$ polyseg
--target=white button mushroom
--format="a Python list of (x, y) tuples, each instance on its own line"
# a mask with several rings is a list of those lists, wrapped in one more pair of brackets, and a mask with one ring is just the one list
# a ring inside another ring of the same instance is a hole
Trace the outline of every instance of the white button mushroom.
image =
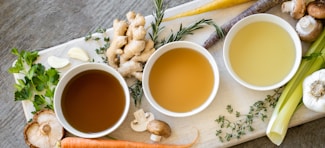
[(147, 130), (147, 125), (150, 121), (154, 120), (154, 115), (152, 113), (148, 112), (145, 113), (143, 110), (144, 109), (140, 109), (135, 112), (134, 111), (135, 121), (134, 119), (131, 123), (131, 128), (135, 131), (139, 132), (143, 132), (143, 131)]
[(318, 20), (317, 20), (311, 16), (310, 15), (306, 15), (300, 19), (299, 20), (296, 25), (296, 30), (301, 40), (309, 42), (315, 41), (321, 33), (323, 29), (323, 27), (322, 23)]
[(305, 0), (294, 0), (290, 1), (287, 1), (282, 3), (281, 9), (283, 13), (288, 13), (286, 12), (290, 13), (290, 14), (294, 19), (298, 19), (304, 16), (305, 14), (306, 8), (306, 4)]

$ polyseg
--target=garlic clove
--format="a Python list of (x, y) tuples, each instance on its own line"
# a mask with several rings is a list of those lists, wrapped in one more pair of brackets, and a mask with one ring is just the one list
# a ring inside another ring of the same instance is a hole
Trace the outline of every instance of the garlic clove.
[(51, 67), (56, 68), (62, 68), (66, 66), (70, 63), (68, 59), (61, 58), (54, 56), (49, 56), (47, 60), (48, 63)]
[(71, 58), (77, 59), (83, 61), (89, 61), (89, 57), (86, 51), (78, 47), (75, 47), (71, 48), (68, 52), (68, 56)]

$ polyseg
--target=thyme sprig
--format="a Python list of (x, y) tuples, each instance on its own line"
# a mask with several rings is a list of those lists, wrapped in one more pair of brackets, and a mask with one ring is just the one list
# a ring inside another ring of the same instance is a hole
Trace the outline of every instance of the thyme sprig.
[(245, 135), (246, 135), (247, 132), (251, 132), (255, 130), (253, 126), (252, 125), (255, 120), (255, 119), (259, 119), (263, 121), (264, 122), (268, 117), (268, 110), (269, 108), (273, 108), (275, 107), (282, 90), (281, 88), (274, 90), (274, 93), (271, 95), (267, 95), (265, 99), (263, 100), (256, 101), (253, 105), (250, 106), (250, 110), (247, 114), (243, 114), (238, 111), (234, 111), (233, 107), (231, 105), (227, 105), (226, 108), (227, 112), (232, 115), (235, 115), (236, 118), (241, 118), (235, 121), (228, 120), (224, 115), (220, 115), (215, 121), (219, 124), (220, 128), (220, 129), (216, 130), (216, 135), (219, 139), (222, 142), (229, 141), (234, 138), (238, 139)]
[(110, 39), (111, 38), (107, 37), (106, 31), (108, 31), (104, 28), (100, 27), (96, 29), (95, 33), (98, 33), (102, 35), (104, 37), (102, 38), (96, 36), (93, 36), (93, 33), (87, 33), (89, 34), (84, 37), (85, 41), (101, 41), (99, 40), (103, 39), (104, 43), (103, 45), (98, 48), (95, 49), (96, 53), (100, 56), (101, 56), (102, 59), (105, 64), (107, 61), (107, 57), (103, 54), (105, 54), (107, 49), (109, 48), (110, 44)]

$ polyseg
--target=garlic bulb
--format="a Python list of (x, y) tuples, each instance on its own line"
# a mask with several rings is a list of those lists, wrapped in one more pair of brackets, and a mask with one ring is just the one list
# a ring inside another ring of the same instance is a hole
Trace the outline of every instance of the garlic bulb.
[(306, 77), (303, 83), (303, 102), (306, 107), (311, 110), (317, 112), (325, 113), (325, 69), (320, 69), (322, 70), (319, 70), (310, 75), (311, 76)]

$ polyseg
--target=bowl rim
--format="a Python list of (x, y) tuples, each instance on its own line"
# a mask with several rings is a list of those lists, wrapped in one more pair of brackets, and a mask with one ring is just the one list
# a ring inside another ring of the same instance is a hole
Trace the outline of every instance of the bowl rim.
[[(103, 63), (83, 63), (81, 64), (76, 66), (68, 70), (61, 78), (57, 86), (55, 91), (53, 103), (54, 103), (54, 110), (56, 114), (56, 116), (61, 125), (69, 132), (74, 135), (77, 136), (85, 138), (98, 138), (106, 135), (114, 131), (123, 123), (127, 116), (130, 106), (130, 96), (128, 86), (124, 78), (115, 69), (108, 65)], [(63, 114), (61, 106), (61, 96), (64, 89), (66, 85), (69, 81), (73, 77), (82, 72), (86, 71), (88, 70), (101, 70), (106, 72), (110, 74), (116, 78), (119, 82), (123, 89), (125, 96), (125, 103), (124, 110), (121, 117), (119, 119), (113, 126), (105, 130), (99, 132), (91, 133), (87, 133), (79, 131), (68, 123)]]
[[(248, 16), (244, 18), (238, 22), (231, 28), (226, 37), (223, 46), (223, 59), (227, 70), (233, 79), (243, 86), (250, 89), (254, 90), (263, 91), (275, 89), (280, 87), (287, 83), (295, 74), (297, 71), (300, 65), (302, 53), (302, 47), (300, 39), (294, 28), (287, 21), (280, 17), (272, 14), (262, 13), (260, 14), (255, 14)], [(232, 68), (228, 56), (229, 58), (229, 48), (231, 41), (238, 31), (249, 24), (253, 23), (256, 22), (269, 22), (274, 23), (278, 25), (282, 28), (287, 31), (292, 40), (294, 44), (295, 50), (295, 56), (294, 63), (289, 72), (281, 81), (271, 85), (265, 86), (260, 86), (251, 84), (243, 80), (236, 74)]]
[[(215, 97), (217, 93), (219, 87), (220, 79), (218, 67), (216, 62), (213, 56), (206, 49), (199, 45), (195, 43), (188, 41), (176, 41), (174, 42), (168, 43), (164, 45), (159, 48), (151, 55), (146, 64), (143, 71), (142, 85), (144, 93), (146, 99), (149, 103), (152, 106), (158, 111), (163, 114), (173, 117), (186, 117), (194, 115), (202, 111), (208, 107), (211, 104)], [(197, 108), (194, 109), (188, 112), (176, 112), (170, 111), (164, 108), (157, 103), (153, 98), (153, 97), (150, 92), (149, 83), (149, 77), (151, 69), (159, 57), (167, 52), (178, 48), (186, 48), (198, 52), (202, 55), (208, 60), (213, 72), (214, 78), (214, 83), (213, 88), (209, 96), (204, 103)]]

